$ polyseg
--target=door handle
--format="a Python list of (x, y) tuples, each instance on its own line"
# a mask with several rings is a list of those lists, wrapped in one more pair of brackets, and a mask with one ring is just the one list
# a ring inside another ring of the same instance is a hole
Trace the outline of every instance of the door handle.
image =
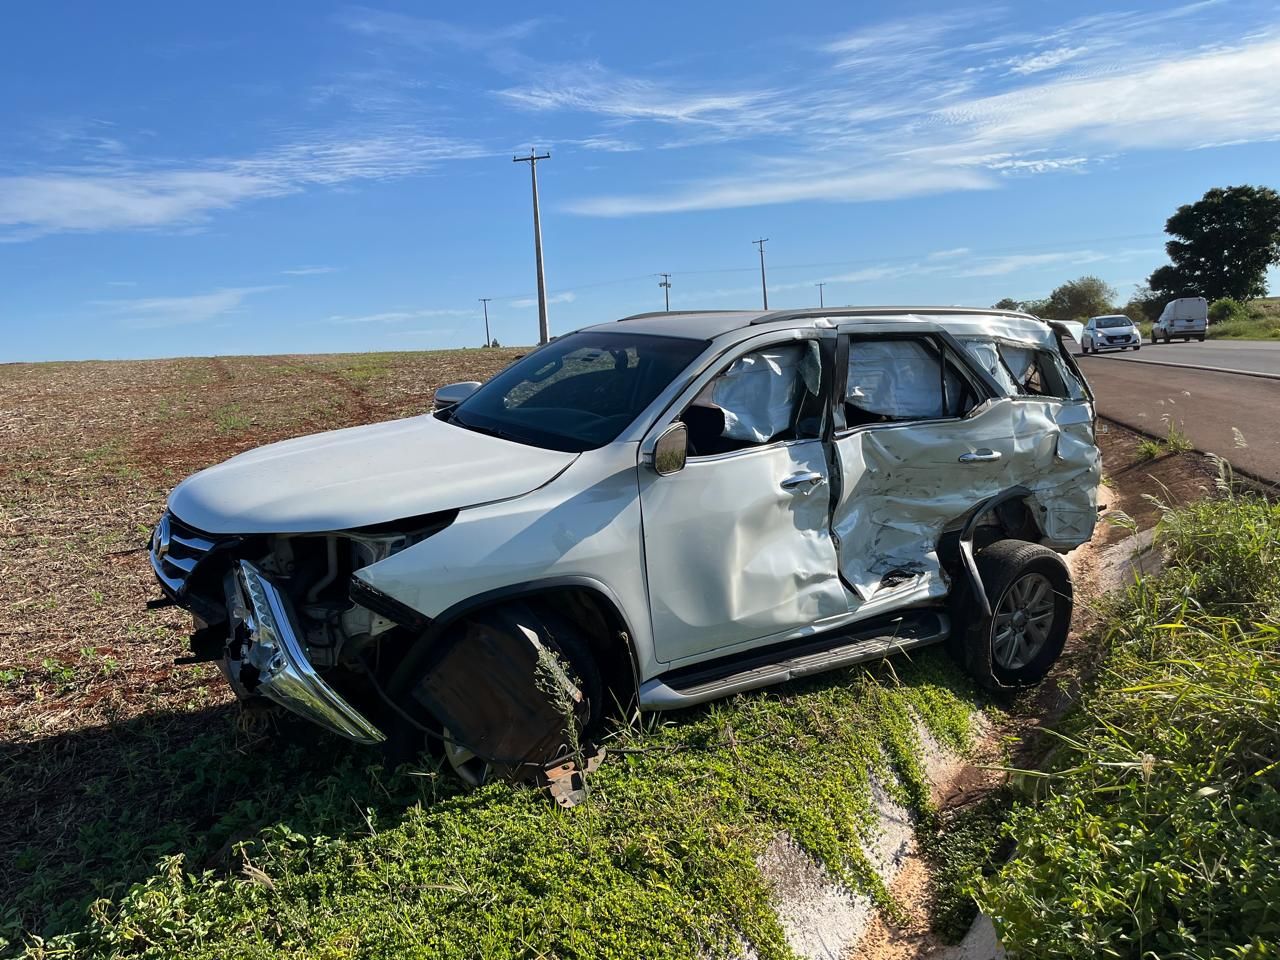
[(985, 463), (995, 462), (1001, 459), (1001, 452), (986, 448), (981, 449), (963, 454), (958, 458), (958, 462), (962, 464)]
[(783, 490), (801, 493), (807, 495), (819, 484), (825, 479), (822, 473), (809, 471), (797, 473), (787, 477), (779, 483)]

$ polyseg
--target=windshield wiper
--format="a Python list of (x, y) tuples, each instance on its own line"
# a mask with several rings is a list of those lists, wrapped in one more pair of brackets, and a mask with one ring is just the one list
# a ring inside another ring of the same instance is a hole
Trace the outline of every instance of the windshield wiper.
[(493, 436), (497, 438), (523, 443), (524, 441), (513, 435), (497, 428), (479, 425), (463, 419), (456, 412), (449, 418), (451, 422), (463, 428), (479, 433)]

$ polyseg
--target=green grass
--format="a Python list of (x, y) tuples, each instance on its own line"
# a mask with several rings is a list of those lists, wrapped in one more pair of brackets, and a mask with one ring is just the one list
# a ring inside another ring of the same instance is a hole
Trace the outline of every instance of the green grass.
[(1006, 827), (1018, 850), (999, 873), (980, 884), (980, 902), (1015, 957), (1265, 958), (1277, 956), (1280, 927), (1280, 508), (1257, 497), (1225, 496), (1164, 513), (1158, 532), (1170, 566), (1162, 576), (1139, 581), (1108, 610), (1104, 639), (1109, 651), (1102, 673), (1074, 720), (1060, 731), (1055, 763), (1043, 779), (1045, 798), (1018, 808)]
[(151, 719), (108, 736), (119, 759), (97, 771), (73, 750), (43, 747), (0, 772), (0, 778), (81, 776), (84, 795), (71, 851), (34, 845), (17, 858), (25, 881), (12, 901), (0, 906), (0, 930), (31, 957), (337, 957), (713, 957), (728, 954), (744, 937), (763, 959), (791, 957), (754, 860), (783, 829), (843, 882), (888, 905), (888, 895), (863, 851), (877, 829), (871, 787), (873, 776), (912, 810), (929, 813), (928, 784), (921, 765), (917, 721), (954, 749), (966, 745), (974, 695), (942, 653), (932, 652), (725, 702), (618, 734), (584, 804), (565, 812), (532, 790), (495, 784), (467, 794), (430, 766), (387, 774), (369, 752), (328, 741), (289, 738), (237, 750), (226, 723), (200, 719), (194, 736), (179, 747)]
[(254, 423), (252, 415), (243, 410), (239, 404), (234, 403), (220, 406), (212, 413), (219, 433), (228, 434), (240, 432)]

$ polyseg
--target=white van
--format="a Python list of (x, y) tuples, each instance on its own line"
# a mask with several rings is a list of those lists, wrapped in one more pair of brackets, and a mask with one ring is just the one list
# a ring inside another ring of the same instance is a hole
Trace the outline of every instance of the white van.
[(1208, 322), (1208, 303), (1204, 297), (1178, 298), (1167, 304), (1152, 329), (1152, 343), (1159, 343), (1161, 339), (1170, 344), (1176, 336), (1188, 342), (1194, 337), (1203, 343), (1205, 339)]

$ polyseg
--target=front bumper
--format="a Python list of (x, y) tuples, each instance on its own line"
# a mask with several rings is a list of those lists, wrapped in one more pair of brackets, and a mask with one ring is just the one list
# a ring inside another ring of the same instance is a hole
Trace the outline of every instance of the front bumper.
[(1122, 349), (1140, 345), (1142, 341), (1140, 337), (1136, 335), (1120, 338), (1106, 338), (1096, 343), (1095, 348), (1100, 350), (1115, 349)]
[(313, 668), (298, 638), (287, 598), (251, 563), (241, 559), (228, 576), (230, 643), (239, 647), (240, 659), (227, 661), (226, 668), (233, 686), (264, 697), (340, 735), (357, 742), (371, 744), (386, 740), (385, 736), (376, 726), (342, 698)]

